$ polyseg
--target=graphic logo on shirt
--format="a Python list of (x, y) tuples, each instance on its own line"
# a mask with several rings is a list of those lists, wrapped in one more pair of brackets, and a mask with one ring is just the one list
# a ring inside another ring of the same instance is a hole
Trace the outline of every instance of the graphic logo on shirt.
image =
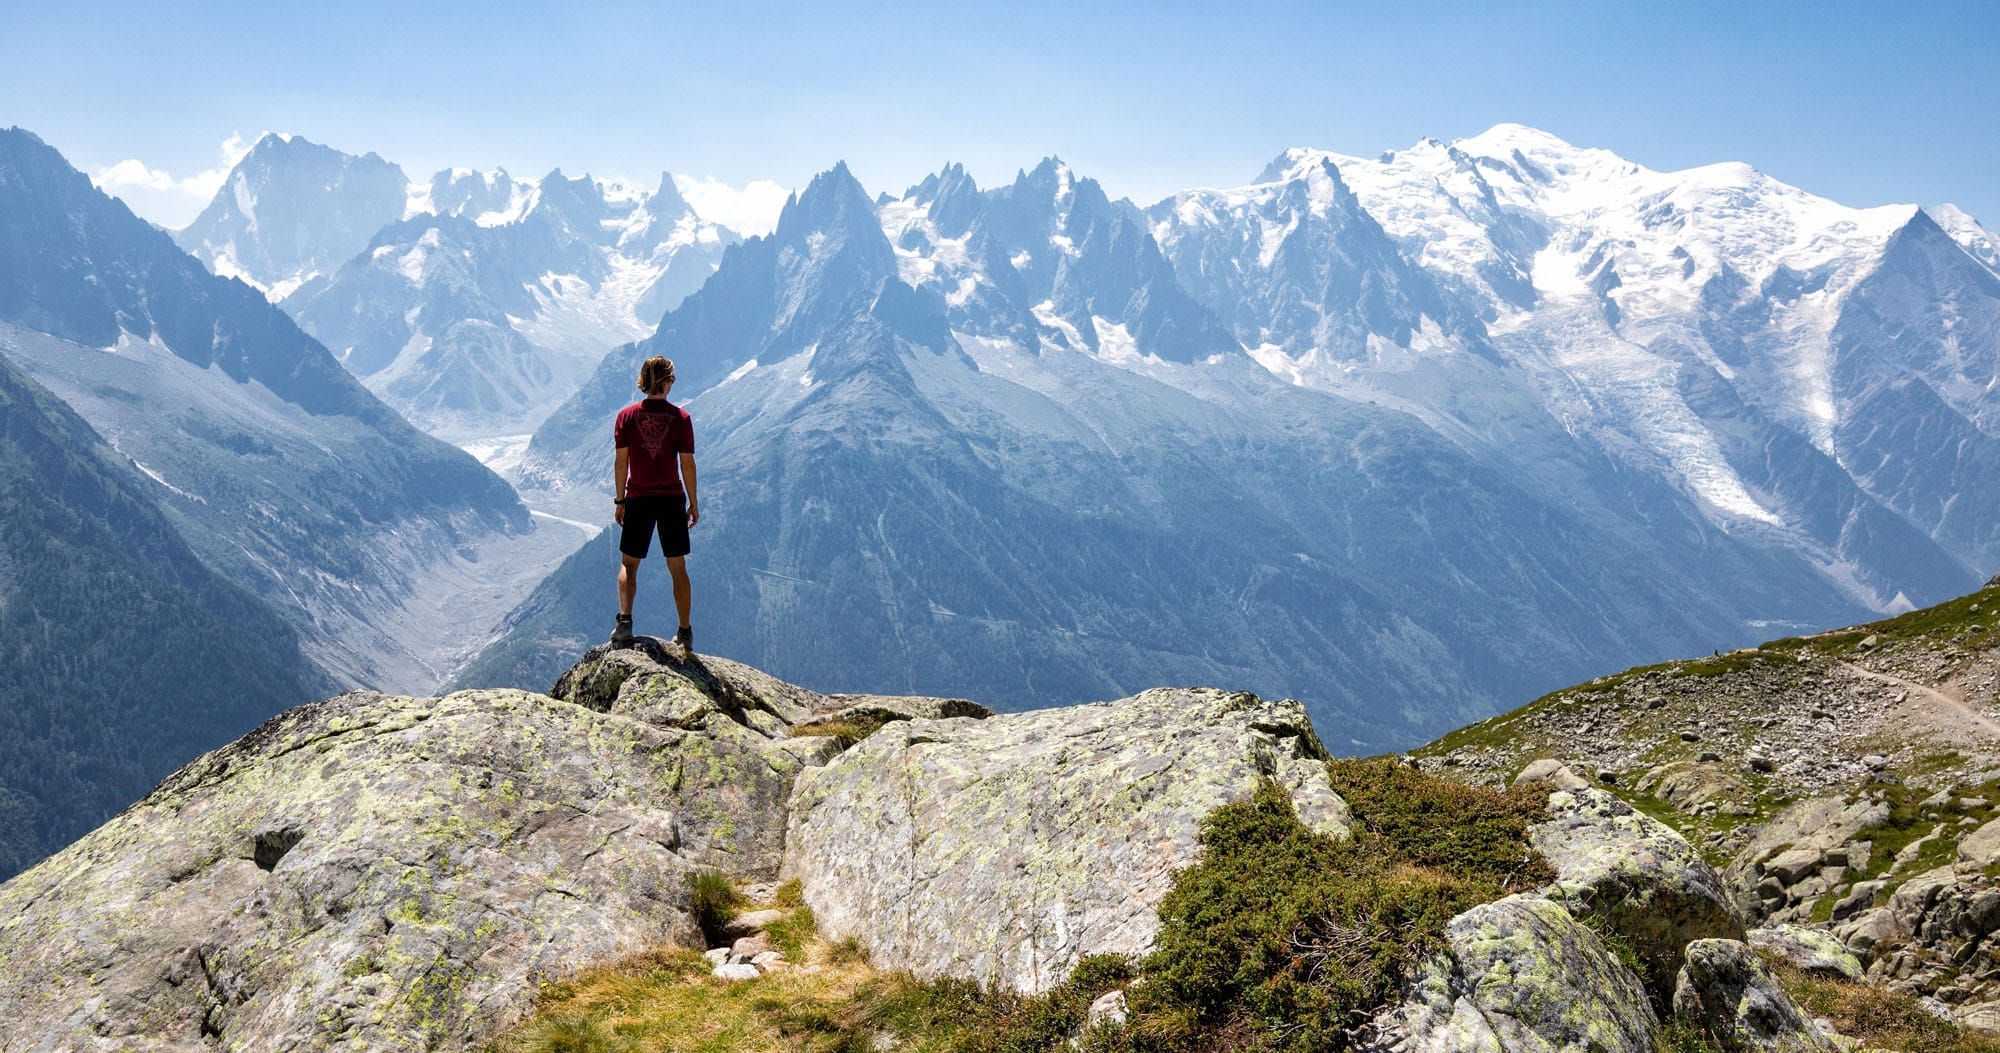
[(671, 433), (669, 417), (663, 414), (639, 414), (635, 423), (637, 427), (637, 444), (650, 455), (657, 456), (665, 449)]

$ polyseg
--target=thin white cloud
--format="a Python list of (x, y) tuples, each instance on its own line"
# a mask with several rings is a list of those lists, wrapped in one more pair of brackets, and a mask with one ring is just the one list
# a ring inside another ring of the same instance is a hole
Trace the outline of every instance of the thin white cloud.
[(775, 228), (780, 213), (791, 191), (772, 180), (754, 180), (739, 188), (712, 177), (699, 179), (682, 175), (674, 175), (676, 187), (696, 213), (705, 220), (727, 227), (745, 236), (768, 234)]
[(92, 180), (100, 189), (123, 200), (139, 215), (163, 226), (177, 228), (190, 222), (222, 186), (229, 173), (250, 149), (252, 141), (233, 133), (218, 148), (218, 166), (179, 178), (166, 170), (152, 167), (135, 158), (122, 160), (93, 173)]

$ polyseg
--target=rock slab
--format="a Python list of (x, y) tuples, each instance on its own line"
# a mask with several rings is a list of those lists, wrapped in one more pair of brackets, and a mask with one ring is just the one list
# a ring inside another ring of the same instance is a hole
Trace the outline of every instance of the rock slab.
[(1158, 931), (1157, 905), (1171, 886), (1173, 872), (1195, 861), (1200, 821), (1218, 805), (1247, 798), (1264, 776), (1286, 785), (1303, 820), (1344, 837), (1349, 813), (1326, 777), (1325, 754), (1301, 705), (1210, 689), (1160, 689), (1120, 701), (975, 719), (912, 720), (888, 725), (828, 765), (803, 774), (793, 795), (784, 873), (799, 879), (822, 932), (834, 939), (858, 937), (879, 966), (927, 976), (954, 975), (1032, 993), (1061, 982), (1079, 957), (1095, 953), (1143, 954)]
[(1447, 924), (1445, 950), (1425, 964), (1410, 987), (1407, 1001), (1377, 1018), (1367, 1048), (1402, 1053), (1654, 1053), (1659, 1023), (1638, 977), (1621, 963), (1599, 937), (1556, 902), (1537, 895), (1519, 894), (1466, 911)]
[(1647, 981), (1662, 1006), (1671, 994), (1685, 944), (1698, 938), (1742, 938), (1744, 929), (1718, 874), (1680, 834), (1602, 789), (1558, 789), (1549, 796), (1549, 819), (1530, 828), (1530, 841), (1557, 872), (1557, 883), (1547, 892), (1579, 915), (1594, 915), (1625, 939), (1647, 966)]
[(1689, 944), (1673, 997), (1674, 1015), (1714, 1041), (1726, 1053), (1834, 1053), (1836, 1046), (1797, 1005), (1746, 944), (1736, 940), (1704, 939)]
[(683, 773), (675, 733), (521, 692), (484, 690), (425, 700), (356, 692), (287, 712), (237, 743), (198, 760), (117, 818), (0, 890), (0, 1048), (135, 1050), (449, 1048), (469, 1042), (529, 1006), (537, 983), (577, 967), (699, 937), (685, 904), (691, 840), (670, 802)]

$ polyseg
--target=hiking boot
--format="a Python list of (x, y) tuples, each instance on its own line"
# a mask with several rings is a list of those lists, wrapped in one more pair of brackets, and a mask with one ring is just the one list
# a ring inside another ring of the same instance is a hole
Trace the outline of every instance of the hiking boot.
[(632, 617), (628, 615), (618, 615), (610, 642), (614, 647), (626, 647), (632, 645), (634, 638)]
[(674, 644), (678, 646), (687, 654), (692, 654), (692, 632), (690, 627), (682, 626), (676, 633), (673, 639)]

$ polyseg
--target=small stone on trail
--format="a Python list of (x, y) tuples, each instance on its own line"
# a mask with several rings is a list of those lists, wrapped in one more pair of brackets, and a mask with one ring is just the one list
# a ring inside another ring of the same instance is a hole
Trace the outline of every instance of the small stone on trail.
[(732, 938), (737, 938), (753, 935), (762, 931), (786, 917), (786, 912), (778, 909), (761, 909), (740, 914), (732, 918), (722, 926), (722, 934)]
[(713, 975), (717, 978), (732, 982), (757, 979), (762, 974), (756, 966), (746, 963), (732, 963), (718, 966), (713, 970)]

